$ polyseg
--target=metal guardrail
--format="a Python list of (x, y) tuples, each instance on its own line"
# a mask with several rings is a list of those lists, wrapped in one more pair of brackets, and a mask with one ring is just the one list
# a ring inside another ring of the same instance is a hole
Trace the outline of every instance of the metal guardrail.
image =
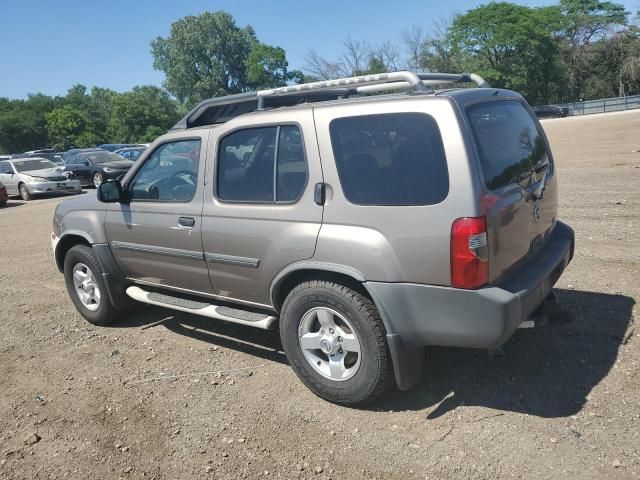
[(558, 105), (560, 107), (567, 107), (569, 111), (568, 115), (572, 116), (579, 115), (584, 115), (598, 113), (602, 113), (627, 110), (640, 108), (640, 95), (619, 97), (570, 103)]

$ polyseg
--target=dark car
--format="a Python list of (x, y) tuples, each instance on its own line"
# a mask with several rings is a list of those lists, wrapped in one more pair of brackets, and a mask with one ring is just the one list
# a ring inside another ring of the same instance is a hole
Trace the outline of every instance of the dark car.
[(117, 150), (124, 148), (134, 147), (138, 147), (141, 145), (135, 144), (101, 144), (103, 145), (98, 145), (97, 148), (101, 148), (105, 150), (107, 150), (111, 152), (115, 152)]
[(65, 162), (66, 170), (72, 172), (75, 178), (79, 180), (84, 185), (93, 185), (97, 187), (106, 179), (116, 179), (124, 175), (134, 163), (133, 161), (124, 159), (120, 156), (114, 153), (103, 150), (91, 150), (87, 151), (79, 151), (68, 158)]
[(100, 151), (107, 151), (101, 148), (93, 147), (90, 148), (73, 148), (65, 152), (61, 153), (57, 153), (57, 155), (61, 155), (64, 165), (72, 158), (79, 153), (93, 152)]
[(4, 185), (0, 181), (0, 207), (2, 207), (7, 203), (8, 197), (7, 191)]
[(555, 118), (566, 117), (569, 112), (568, 107), (561, 107), (554, 105), (545, 105), (541, 106), (532, 107), (532, 109), (538, 118)]
[(114, 152), (115, 153), (126, 159), (134, 161), (137, 160), (146, 149), (146, 147), (142, 146), (138, 147), (130, 147), (119, 149)]

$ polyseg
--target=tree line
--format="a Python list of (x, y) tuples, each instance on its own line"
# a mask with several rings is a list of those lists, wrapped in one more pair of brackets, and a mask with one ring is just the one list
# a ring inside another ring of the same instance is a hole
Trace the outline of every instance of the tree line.
[(640, 93), (640, 12), (633, 20), (622, 4), (597, 0), (560, 0), (558, 4), (542, 7), (530, 7), (504, 2), (492, 2), (451, 18), (437, 20), (428, 30), (420, 26), (413, 26), (402, 32), (400, 46), (387, 41), (376, 47), (349, 37), (343, 42), (344, 53), (337, 59), (326, 59), (313, 50), (308, 51), (305, 69), (313, 78), (326, 79), (355, 74), (376, 73), (404, 68), (415, 71), (472, 72), (479, 74), (493, 86), (517, 90), (533, 105), (568, 102)]
[(375, 45), (348, 37), (343, 43), (344, 51), (338, 58), (327, 59), (315, 50), (308, 51), (302, 71), (289, 69), (285, 49), (260, 42), (252, 26), (239, 27), (230, 14), (220, 11), (185, 17), (173, 23), (168, 36), (155, 38), (151, 43), (154, 68), (165, 73), (163, 88), (141, 85), (122, 93), (105, 88), (75, 85), (63, 96), (31, 95), (25, 100), (0, 98), (0, 152), (14, 152), (47, 147), (63, 150), (73, 146), (82, 147), (111, 142), (134, 143), (151, 141), (169, 128), (194, 105), (206, 98), (307, 81), (400, 70), (478, 73), (494, 86), (519, 91), (532, 104), (558, 103), (640, 93), (640, 31), (637, 20), (619, 4), (601, 0), (559, 0), (558, 4), (542, 7), (530, 7), (504, 2), (492, 2), (447, 19), (438, 20), (429, 27), (413, 26), (401, 32), (401, 43), (385, 42)]

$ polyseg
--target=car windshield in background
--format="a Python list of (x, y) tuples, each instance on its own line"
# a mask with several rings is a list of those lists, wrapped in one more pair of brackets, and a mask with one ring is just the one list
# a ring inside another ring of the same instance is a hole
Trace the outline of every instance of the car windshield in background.
[(519, 183), (530, 175), (535, 166), (542, 164), (547, 158), (546, 144), (533, 119), (522, 103), (513, 100), (482, 103), (471, 107), (467, 111), (477, 145), (486, 186), (491, 190), (495, 190), (513, 183)]
[(26, 160), (14, 161), (12, 162), (17, 172), (21, 173), (24, 172), (39, 170), (51, 168), (55, 168), (58, 166), (51, 161), (44, 159), (32, 159), (30, 160)]
[(109, 152), (95, 152), (84, 154), (92, 163), (96, 164), (112, 162), (117, 161), (122, 161), (123, 159), (122, 157), (116, 154)]

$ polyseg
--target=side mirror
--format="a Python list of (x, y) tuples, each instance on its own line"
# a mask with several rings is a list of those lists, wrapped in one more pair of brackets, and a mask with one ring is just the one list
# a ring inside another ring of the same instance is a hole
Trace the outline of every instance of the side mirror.
[(124, 198), (122, 187), (118, 180), (106, 180), (98, 186), (97, 191), (97, 196), (98, 200), (104, 203), (115, 203), (122, 202)]
[(90, 166), (90, 163), (88, 161), (84, 161), (83, 164), (85, 166)]

